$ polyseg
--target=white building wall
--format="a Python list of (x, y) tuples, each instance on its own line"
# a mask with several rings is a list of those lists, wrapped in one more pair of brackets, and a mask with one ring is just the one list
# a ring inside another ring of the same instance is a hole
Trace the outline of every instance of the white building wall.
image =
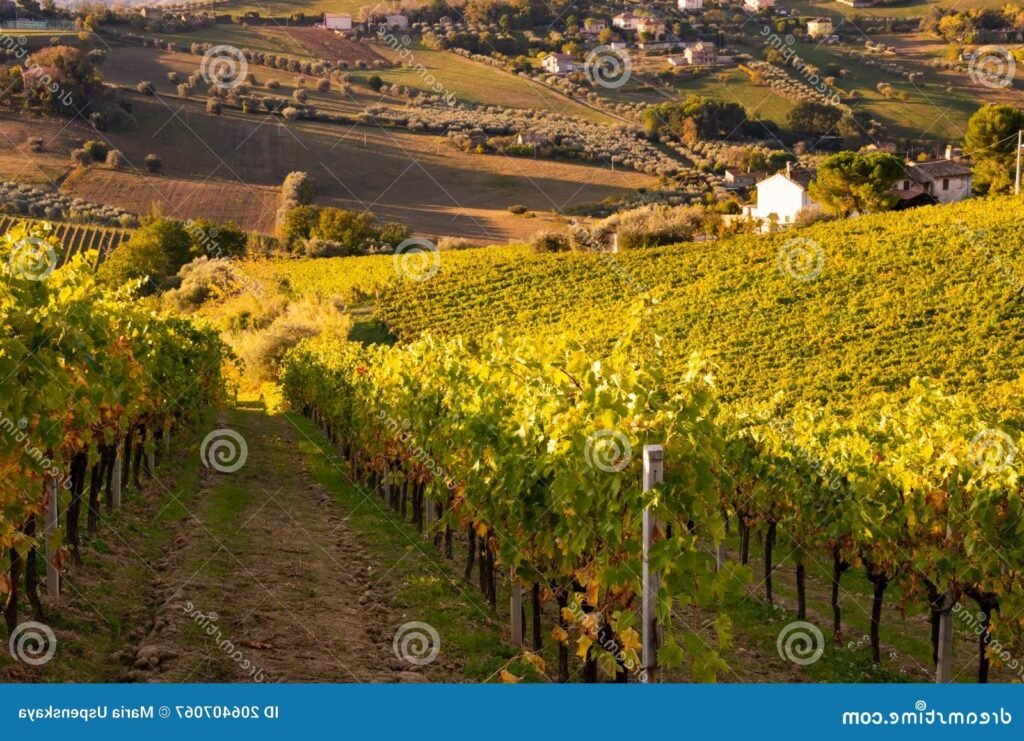
[(943, 183), (942, 178), (937, 178), (934, 182), (934, 197), (941, 203), (951, 203), (966, 199), (971, 196), (971, 178), (949, 178), (948, 189), (944, 191), (942, 187)]
[(782, 174), (778, 174), (757, 184), (757, 205), (754, 211), (755, 217), (768, 221), (771, 215), (775, 213), (779, 225), (793, 224), (802, 212), (818, 210), (818, 206), (807, 194), (806, 190), (791, 181)]

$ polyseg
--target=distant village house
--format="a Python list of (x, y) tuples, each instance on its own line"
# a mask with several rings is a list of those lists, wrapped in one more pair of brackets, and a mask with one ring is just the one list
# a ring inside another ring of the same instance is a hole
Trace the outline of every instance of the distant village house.
[(717, 51), (714, 43), (702, 41), (685, 45), (683, 55), (688, 65), (706, 65), (715, 64), (717, 60)]
[(349, 14), (342, 14), (326, 13), (324, 22), (325, 26), (328, 30), (344, 31), (348, 31), (352, 30), (352, 16)]
[(758, 12), (770, 9), (775, 6), (775, 0), (744, 0), (745, 7), (753, 11)]
[(808, 192), (808, 187), (816, 174), (813, 170), (793, 168), (789, 162), (785, 170), (757, 183), (756, 190), (756, 205), (745, 207), (744, 212), (746, 216), (763, 221), (762, 229), (768, 231), (773, 225), (782, 226), (794, 224), (801, 215), (814, 213), (820, 210), (820, 205), (811, 199)]
[(571, 55), (558, 53), (550, 53), (542, 61), (542, 65), (545, 71), (551, 74), (560, 75), (569, 74), (575, 70), (575, 63), (574, 59)]
[(807, 25), (807, 34), (812, 38), (820, 38), (830, 36), (833, 32), (833, 25), (830, 18), (821, 17), (808, 20)]
[(946, 158), (924, 162), (906, 162), (905, 177), (895, 186), (895, 194), (900, 198), (897, 208), (908, 208), (913, 206), (937, 203), (953, 203), (970, 197), (972, 190), (972, 171), (968, 164), (954, 158), (952, 148), (947, 148)]
[(703, 0), (678, 0), (678, 9), (686, 11), (695, 11), (703, 9)]

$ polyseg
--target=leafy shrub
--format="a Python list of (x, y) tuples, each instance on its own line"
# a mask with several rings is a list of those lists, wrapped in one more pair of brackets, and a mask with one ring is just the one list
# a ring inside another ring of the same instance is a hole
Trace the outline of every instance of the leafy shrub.
[(304, 250), (306, 256), (312, 258), (318, 258), (342, 256), (348, 254), (344, 246), (337, 242), (316, 237), (311, 237), (305, 241)]
[(618, 213), (605, 220), (602, 225), (610, 231), (614, 231), (617, 235), (618, 249), (623, 250), (689, 241), (703, 230), (705, 214), (702, 208), (695, 206), (685, 206), (673, 207), (656, 205), (643, 207)]
[(78, 165), (85, 166), (89, 165), (94, 161), (93, 158), (87, 150), (83, 148), (78, 149), (71, 150), (71, 158), (73, 163)]
[(530, 247), (536, 252), (559, 252), (568, 251), (570, 248), (568, 237), (564, 234), (550, 231), (541, 231), (534, 234), (530, 239)]
[(509, 205), (508, 210), (511, 214), (520, 215), (527, 214), (528, 210), (525, 206), (516, 204), (518, 205)]
[(152, 82), (148, 81), (141, 81), (136, 87), (137, 91), (142, 94), (151, 96), (155, 94), (155, 88)]
[(33, 152), (40, 152), (44, 151), (45, 145), (45, 141), (42, 137), (34, 136), (33, 137), (29, 137), (28, 142), (29, 149)]
[(108, 167), (115, 169), (121, 169), (128, 166), (128, 162), (124, 155), (118, 150), (111, 150), (107, 155), (105, 163)]
[(286, 205), (290, 204), (297, 205), (307, 205), (312, 203), (316, 192), (315, 182), (309, 174), (301, 171), (293, 171), (285, 178), (281, 189), (282, 197)]
[(217, 258), (211, 259), (204, 256), (184, 265), (179, 272), (180, 284), (178, 288), (168, 292), (167, 297), (171, 304), (180, 310), (196, 309), (209, 300), (219, 300), (236, 293), (240, 290), (240, 283), (230, 260), (225, 258)]
[(220, 115), (222, 110), (222, 104), (218, 99), (214, 98), (208, 98), (206, 105), (206, 112), (210, 114), (216, 115)]
[(475, 245), (468, 239), (456, 237), (442, 237), (437, 244), (439, 250), (450, 250), (452, 251), (468, 249), (475, 247)]
[(99, 162), (105, 161), (110, 149), (109, 145), (102, 141), (90, 140), (83, 145), (83, 149), (88, 153), (92, 160)]
[(145, 159), (145, 166), (148, 171), (155, 174), (161, 171), (163, 163), (161, 158), (154, 154), (149, 154)]

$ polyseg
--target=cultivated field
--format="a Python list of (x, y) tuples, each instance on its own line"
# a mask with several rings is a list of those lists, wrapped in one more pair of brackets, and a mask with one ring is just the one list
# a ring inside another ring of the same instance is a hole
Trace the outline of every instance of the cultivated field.
[(335, 61), (339, 60), (347, 62), (352, 65), (360, 61), (370, 63), (389, 61), (377, 51), (372, 45), (353, 41), (326, 30), (314, 28), (288, 28), (284, 32), (297, 42), (310, 56)]
[[(152, 176), (94, 168), (70, 177), (64, 188), (73, 195), (145, 213), (161, 202), (166, 214), (193, 218), (218, 214), (251, 231), (271, 231), (276, 207), (275, 194), (282, 179), (292, 170), (307, 170), (318, 182), (318, 203), (371, 211), (386, 220), (401, 221), (426, 236), (461, 236), (488, 243), (519, 239), (559, 221), (554, 212), (624, 194), (633, 189), (656, 185), (654, 177), (578, 164), (457, 152), (448, 147), (443, 138), (371, 127), (348, 127), (308, 123), (283, 124), (280, 120), (234, 113), (219, 117), (206, 115), (199, 102), (133, 96), (139, 130), (110, 133), (111, 141), (138, 167), (148, 153), (156, 153), (165, 163), (164, 175)], [(511, 215), (506, 208), (518, 203), (537, 213), (535, 218)]]

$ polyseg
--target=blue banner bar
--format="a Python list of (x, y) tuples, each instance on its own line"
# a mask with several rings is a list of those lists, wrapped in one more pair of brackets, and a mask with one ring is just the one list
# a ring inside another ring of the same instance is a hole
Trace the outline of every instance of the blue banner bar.
[(330, 738), (463, 738), (486, 741), (613, 736), (637, 733), (649, 738), (763, 739), (840, 738), (1020, 738), (1024, 722), (1024, 688), (1020, 685), (595, 685), (480, 685), (38, 685), (0, 685), (0, 738), (59, 739), (164, 739), (227, 738), (294, 740), (296, 733), (328, 733)]

